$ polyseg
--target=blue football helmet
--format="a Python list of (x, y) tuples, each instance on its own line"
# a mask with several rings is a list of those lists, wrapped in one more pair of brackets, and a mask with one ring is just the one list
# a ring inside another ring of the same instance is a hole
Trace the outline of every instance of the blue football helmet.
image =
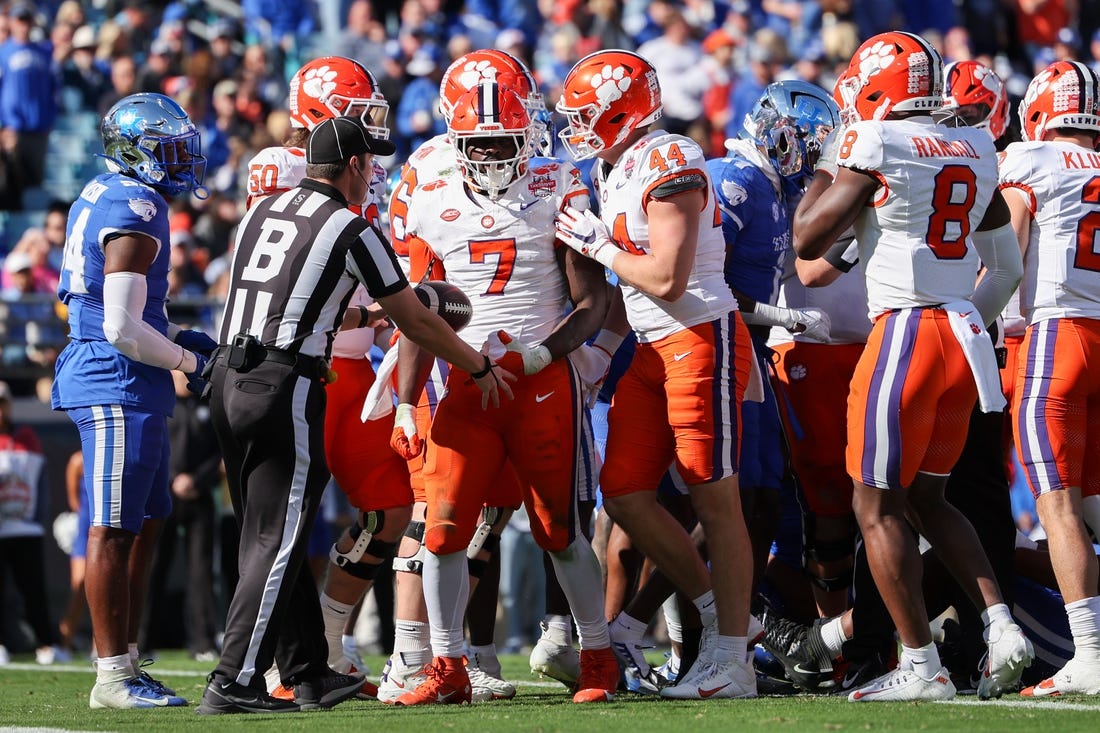
[(821, 142), (840, 122), (839, 108), (829, 92), (811, 83), (799, 80), (786, 80), (769, 84), (744, 121), (742, 137), (754, 141), (760, 150), (770, 159), (782, 178), (788, 182), (801, 185), (811, 178), (821, 150)]
[(109, 169), (132, 176), (168, 195), (174, 195), (201, 190), (207, 159), (201, 155), (201, 144), (199, 132), (186, 113), (175, 101), (164, 95), (153, 93), (138, 93), (122, 98), (110, 109), (101, 122), (101, 136)]

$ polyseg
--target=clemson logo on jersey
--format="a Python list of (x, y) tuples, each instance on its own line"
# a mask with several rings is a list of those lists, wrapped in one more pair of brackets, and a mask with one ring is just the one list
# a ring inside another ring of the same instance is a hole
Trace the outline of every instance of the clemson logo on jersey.
[(128, 199), (128, 205), (131, 211), (145, 222), (149, 222), (157, 215), (157, 208), (154, 203), (146, 199)]
[(490, 215), (486, 215), (482, 217), (480, 222), (483, 228), (488, 229), (492, 228), (495, 223), (495, 219)]
[(539, 176), (535, 175), (532, 179), (528, 186), (530, 192), (535, 196), (539, 198), (546, 198), (552, 195), (556, 188), (556, 181), (550, 176)]
[(806, 377), (808, 373), (807, 367), (803, 364), (793, 364), (788, 370), (788, 375), (792, 381), (800, 381)]
[(561, 166), (555, 163), (539, 166), (531, 169), (531, 172), (536, 175), (546, 175), (558, 170)]
[(446, 181), (441, 179), (441, 180), (432, 181), (425, 184), (420, 187), (422, 191), (432, 191), (446, 186)]
[(458, 209), (450, 208), (441, 212), (440, 217), (443, 221), (450, 222), (455, 221), (461, 215)]

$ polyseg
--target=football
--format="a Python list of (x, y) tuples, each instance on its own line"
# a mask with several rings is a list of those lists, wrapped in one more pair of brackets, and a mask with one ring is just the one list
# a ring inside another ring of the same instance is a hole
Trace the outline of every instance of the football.
[(472, 315), (472, 305), (465, 293), (453, 285), (444, 281), (433, 280), (420, 282), (414, 287), (414, 291), (419, 299), (425, 306), (439, 315), (457, 332), (468, 324)]

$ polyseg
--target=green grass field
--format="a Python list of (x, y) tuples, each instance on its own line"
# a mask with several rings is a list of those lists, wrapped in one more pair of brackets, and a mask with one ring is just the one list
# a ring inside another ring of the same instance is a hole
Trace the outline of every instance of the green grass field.
[[(1028, 730), (1097, 731), (1100, 726), (1100, 698), (1075, 697), (1046, 701), (1028, 701), (1016, 695), (984, 703), (965, 696), (952, 703), (902, 703), (852, 704), (839, 697), (796, 697), (684, 702), (621, 694), (613, 704), (574, 706), (564, 687), (554, 681), (538, 679), (529, 672), (524, 656), (503, 656), (505, 676), (520, 687), (517, 699), (457, 707), (395, 708), (371, 701), (349, 701), (332, 710), (279, 715), (199, 716), (193, 714), (211, 665), (193, 662), (180, 652), (165, 652), (150, 670), (193, 704), (188, 708), (122, 711), (90, 710), (86, 699), (94, 677), (90, 666), (78, 664), (40, 667), (29, 657), (17, 657), (9, 667), (0, 668), (0, 730), (23, 728), (69, 730), (186, 731), (360, 731), (475, 733), (487, 731), (530, 731), (534, 733), (644, 733), (649, 731), (702, 733), (765, 730), (775, 733), (810, 731), (1024, 731)], [(367, 659), (376, 675), (385, 660), (374, 656)]]

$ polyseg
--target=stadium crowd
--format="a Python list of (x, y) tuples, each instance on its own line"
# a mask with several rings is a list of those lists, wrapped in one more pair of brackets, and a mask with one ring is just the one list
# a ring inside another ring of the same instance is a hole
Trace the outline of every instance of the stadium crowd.
[[(329, 409), (393, 402), (367, 390), (393, 369), (397, 409), (362, 444), (408, 460), (408, 477), (370, 475), (379, 487), (352, 487), (377, 454), (342, 456), (325, 422), (325, 455), (337, 482), (302, 514), (314, 530), (285, 545), (320, 605), (317, 628), (269, 633), (262, 622), (232, 632), (198, 710), (205, 713), (276, 712), (330, 706), (359, 695), (402, 705), (510, 699), (496, 651), (497, 584), (506, 595), (545, 570), (531, 600), (508, 594), (502, 604), (530, 624), (512, 624), (505, 650), (531, 649), (531, 669), (564, 682), (579, 703), (611, 699), (617, 690), (681, 698), (844, 692), (853, 700), (943, 699), (967, 689), (986, 697), (1100, 692), (1096, 562), (1075, 521), (1097, 530), (1092, 478), (1034, 445), (1034, 354), (1016, 385), (1014, 354), (1037, 348), (1040, 328), (1025, 333), (1008, 250), (1045, 238), (1044, 190), (1011, 140), (1052, 140), (1093, 150), (1099, 131), (1100, 9), (1070, 0), (858, 3), (841, 0), (246, 2), (229, 18), (219, 3), (12, 3), (0, 18), (1, 379), (70, 413), (86, 441), (95, 441), (103, 419), (68, 392), (80, 372), (60, 358), (69, 324), (88, 339), (84, 292), (61, 264), (83, 248), (82, 185), (104, 169), (94, 156), (108, 140), (137, 146), (120, 112), (135, 98), (185, 120), (179, 138), (196, 160), (200, 149), (206, 169), (190, 177), (164, 162), (166, 182), (108, 148), (109, 165), (169, 196), (163, 292), (170, 334), (180, 348), (150, 362), (148, 347), (120, 338), (126, 358), (172, 370), (177, 402), (162, 456), (175, 508), (150, 516), (168, 520), (147, 605), (159, 604), (176, 532), (188, 535), (188, 613), (175, 636), (131, 619), (140, 636), (124, 642), (96, 627), (102, 654), (91, 707), (177, 706), (187, 703), (136, 665), (138, 650), (181, 640), (196, 658), (214, 662), (226, 630), (211, 592), (215, 574), (233, 621), (235, 527), (230, 519), (217, 535), (218, 495), (224, 489), (239, 514), (247, 497), (247, 473), (218, 470), (219, 455), (232, 456), (230, 398), (216, 377), (212, 404), (225, 423), (214, 443), (210, 412), (201, 393), (207, 357), (232, 362), (247, 321), (269, 325), (295, 308), (243, 316), (249, 268), (232, 259), (247, 221), (277, 221), (301, 178), (387, 234), (406, 272), (385, 281), (387, 259), (372, 250), (328, 330), (341, 328), (315, 357), (357, 379), (319, 377)], [(895, 327), (894, 315), (952, 309), (992, 347), (984, 383), (974, 357), (985, 345), (943, 352), (942, 362), (972, 366), (953, 413), (943, 403), (907, 419), (897, 433), (927, 443), (929, 457), (909, 459), (876, 443), (898, 438), (852, 419), (855, 408), (872, 414), (892, 335), (908, 328), (916, 354), (934, 353), (929, 330), (952, 331), (921, 315)], [(422, 336), (393, 299), (406, 278), (457, 282), (474, 303), (470, 345), (494, 344), (483, 370), (435, 366), (386, 327)], [(465, 268), (501, 251), (451, 251), (444, 228), (458, 229), (468, 202), (446, 196), (464, 186), (483, 195), (499, 218), (500, 201), (523, 200), (502, 230), (542, 250), (545, 258), (500, 276), (529, 289), (520, 305), (487, 306)], [(926, 273), (937, 283), (923, 291), (917, 266), (911, 296), (899, 296), (890, 272), (868, 271), (866, 291), (844, 291), (875, 251), (902, 229), (886, 204), (878, 215), (861, 213), (878, 186), (929, 207), (927, 238), (939, 260), (958, 260), (959, 277), (936, 264)], [(555, 434), (574, 408), (552, 402), (543, 408), (555, 423), (517, 410), (472, 428), (467, 421), (487, 395), (570, 395), (570, 378), (591, 407), (576, 412), (575, 440), (584, 459), (532, 453), (506, 437)], [(929, 93), (876, 113), (851, 79), (883, 43), (925, 65)], [(21, 498), (0, 515), (0, 541), (42, 536), (51, 522), (38, 464), (4, 490)], [(393, 615), (380, 644), (392, 653), (377, 687), (368, 678), (354, 636), (361, 597), (373, 584), (382, 617)], [(889, 164), (924, 157), (972, 158), (963, 209), (951, 189), (925, 191)], [(1077, 76), (1091, 107), (1048, 125), (1019, 117), (1061, 74)], [(956, 109), (946, 141), (907, 151), (897, 141), (909, 113)], [(70, 486), (70, 508), (92, 526), (90, 555), (117, 532), (140, 535), (142, 522), (105, 516)], [(35, 626), (38, 662), (66, 661), (73, 653), (80, 608), (71, 606), (59, 629)], [(634, 108), (603, 124), (585, 105), (615, 67)], [(38, 445), (10, 427), (11, 388), (3, 383), (0, 455), (37, 453)], [(724, 423), (684, 400), (672, 385), (713, 380)], [(1055, 322), (1100, 318), (1090, 300), (1025, 304)], [(693, 353), (733, 344), (729, 365), (690, 359), (657, 390), (644, 370), (668, 369)], [(642, 651), (663, 608), (663, 624), (673, 645), (659, 668)], [(677, 282), (649, 250), (653, 233), (692, 271)], [(293, 371), (307, 354), (263, 332), (239, 357), (291, 348)], [(801, 385), (809, 365), (844, 364), (830, 384)], [(105, 624), (104, 577), (92, 575), (92, 625)], [(476, 468), (463, 458), (501, 436), (500, 454)], [(658, 449), (639, 439), (652, 421), (676, 448)], [(130, 199), (135, 236), (162, 241)], [(41, 563), (41, 541), (12, 544), (31, 563)], [(275, 299), (299, 286), (301, 272), (282, 273)], [(304, 659), (323, 626), (328, 659)], [(41, 589), (28, 586), (27, 610), (41, 623)], [(609, 270), (626, 304), (604, 292), (601, 270)], [(355, 106), (360, 95), (383, 103), (381, 116)], [(614, 209), (622, 187), (645, 204)], [(115, 259), (106, 263), (101, 278), (132, 272)], [(347, 131), (327, 118), (347, 115), (365, 123)], [(592, 442), (607, 441), (602, 477)], [(680, 298), (689, 292), (709, 308), (703, 315)], [(668, 399), (669, 415), (636, 407)], [(809, 406), (833, 388), (831, 408)], [(115, 343), (105, 314), (99, 338)], [(373, 310), (390, 302), (388, 323)]]

